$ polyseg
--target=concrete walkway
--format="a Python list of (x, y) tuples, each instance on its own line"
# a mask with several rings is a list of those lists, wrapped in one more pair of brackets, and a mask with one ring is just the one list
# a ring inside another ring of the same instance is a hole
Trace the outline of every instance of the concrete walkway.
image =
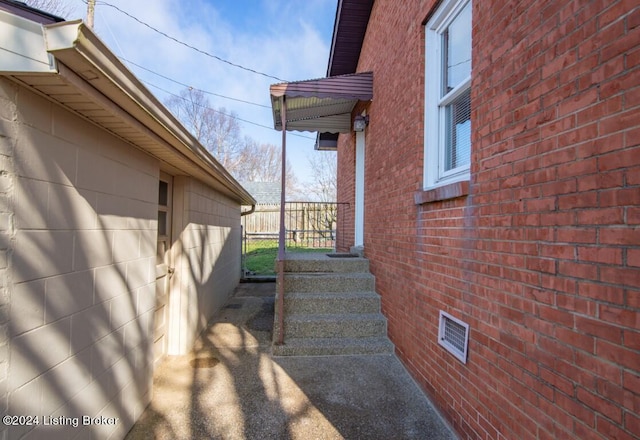
[(169, 358), (158, 368), (154, 382), (154, 394), (152, 402), (126, 438), (130, 440), (145, 439), (275, 439), (279, 440), (346, 439), (457, 439), (446, 426), (394, 355), (307, 357), (272, 357), (270, 351), (275, 285), (271, 283), (241, 284), (226, 306), (219, 312), (190, 355)]

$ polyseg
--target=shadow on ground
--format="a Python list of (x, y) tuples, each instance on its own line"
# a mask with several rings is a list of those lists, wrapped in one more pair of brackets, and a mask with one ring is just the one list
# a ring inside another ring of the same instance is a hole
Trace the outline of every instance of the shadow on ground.
[(242, 283), (227, 304), (217, 315), (189, 355), (167, 358), (156, 371), (152, 403), (127, 436), (128, 440), (149, 439), (300, 439), (455, 439), (395, 356), (271, 357), (270, 350), (275, 289), (274, 283)]

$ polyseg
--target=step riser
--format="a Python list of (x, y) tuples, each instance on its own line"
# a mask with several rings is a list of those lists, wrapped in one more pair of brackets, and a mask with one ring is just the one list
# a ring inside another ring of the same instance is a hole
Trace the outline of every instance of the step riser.
[(343, 355), (357, 355), (380, 354), (394, 354), (394, 346), (390, 343), (383, 345), (376, 345), (372, 346), (365, 344), (358, 346), (346, 347), (337, 345), (333, 347), (308, 345), (306, 346), (280, 345), (282, 346), (274, 345), (272, 348), (272, 354), (275, 356), (320, 356)]
[(357, 322), (325, 322), (309, 321), (311, 322), (285, 320), (285, 332), (286, 338), (355, 338), (378, 337), (386, 336), (386, 322), (382, 320), (368, 321), (357, 320)]
[(285, 295), (285, 312), (288, 314), (331, 314), (352, 313), (357, 314), (361, 313), (370, 314), (380, 312), (380, 298), (358, 298), (348, 299), (344, 298), (336, 299), (311, 298), (307, 299), (301, 298), (287, 298)]
[(291, 272), (295, 273), (310, 272), (355, 273), (365, 273), (369, 272), (369, 263), (367, 259), (361, 258), (325, 258), (327, 259), (297, 260), (285, 260), (285, 272)]
[(285, 292), (343, 292), (366, 291), (373, 291), (375, 288), (375, 280), (373, 276), (338, 276), (316, 275), (291, 275), (285, 276), (284, 283)]
[(271, 352), (277, 356), (365, 355), (370, 354), (390, 354), (394, 352), (394, 347), (387, 337), (387, 321), (381, 313), (380, 297), (375, 293), (375, 278), (369, 271), (369, 261), (364, 258), (333, 258), (320, 254), (289, 255), (284, 262), (284, 278), (282, 287), (284, 291), (284, 345), (277, 345), (280, 326), (277, 310), (274, 325), (274, 344)]

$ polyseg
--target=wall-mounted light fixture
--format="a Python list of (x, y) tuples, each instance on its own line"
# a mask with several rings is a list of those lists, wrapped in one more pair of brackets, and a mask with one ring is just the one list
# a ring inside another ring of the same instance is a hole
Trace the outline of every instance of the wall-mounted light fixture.
[(368, 115), (362, 116), (364, 115), (357, 115), (354, 119), (353, 123), (353, 127), (354, 131), (359, 132), (360, 132), (364, 131), (366, 127), (369, 123), (369, 117)]

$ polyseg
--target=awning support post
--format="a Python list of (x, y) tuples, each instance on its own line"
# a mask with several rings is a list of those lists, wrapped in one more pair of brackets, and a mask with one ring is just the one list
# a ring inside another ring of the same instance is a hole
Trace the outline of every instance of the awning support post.
[(278, 258), (277, 256), (276, 269), (278, 274), (277, 287), (278, 285), (277, 300), (278, 331), (277, 340), (277, 344), (281, 346), (284, 342), (284, 282), (285, 238), (285, 214), (286, 192), (286, 102), (286, 98), (282, 96), (281, 105), (282, 141), (281, 178), (280, 222), (279, 231)]

